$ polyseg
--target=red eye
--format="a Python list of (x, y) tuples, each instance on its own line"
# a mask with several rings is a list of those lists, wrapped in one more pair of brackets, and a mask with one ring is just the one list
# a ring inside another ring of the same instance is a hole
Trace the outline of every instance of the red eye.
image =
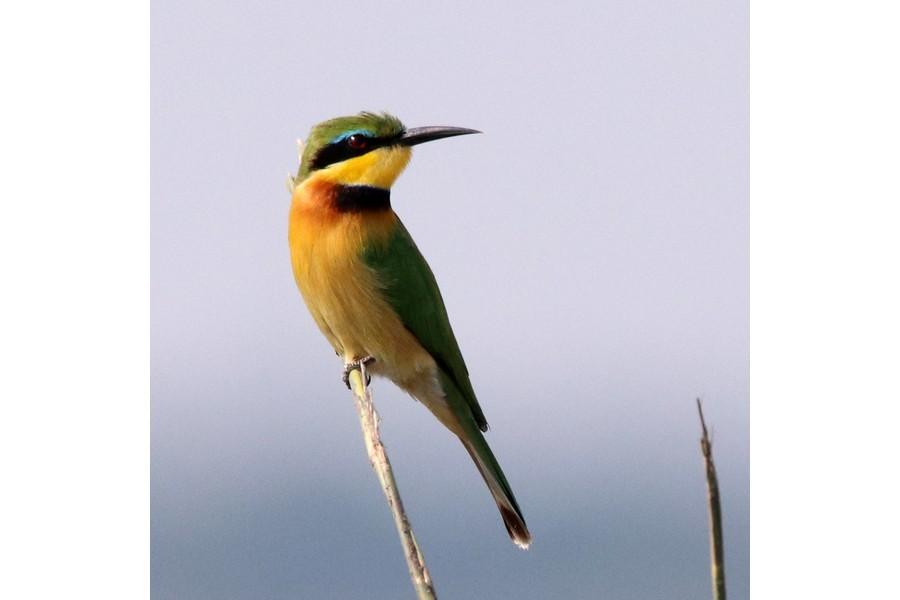
[(347, 138), (347, 145), (351, 148), (356, 150), (360, 150), (365, 149), (368, 144), (366, 137), (360, 134), (353, 134)]

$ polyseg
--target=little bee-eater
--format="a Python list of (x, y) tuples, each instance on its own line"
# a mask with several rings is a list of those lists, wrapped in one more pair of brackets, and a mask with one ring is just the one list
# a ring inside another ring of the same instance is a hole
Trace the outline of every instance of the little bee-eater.
[(532, 538), (507, 480), (483, 435), (489, 427), (477, 400), (433, 273), (390, 204), (390, 189), (409, 161), (413, 146), (432, 140), (480, 132), (456, 127), (425, 127), (408, 129), (393, 115), (366, 113), (332, 119), (314, 126), (304, 144), (298, 176), (292, 180), (293, 193), (289, 221), (289, 240), (294, 276), (307, 306), (320, 330), (343, 360), (345, 384), (350, 371), (364, 362), (368, 373), (386, 377), (423, 404), (461, 440), (487, 484), (513, 542), (526, 549)]

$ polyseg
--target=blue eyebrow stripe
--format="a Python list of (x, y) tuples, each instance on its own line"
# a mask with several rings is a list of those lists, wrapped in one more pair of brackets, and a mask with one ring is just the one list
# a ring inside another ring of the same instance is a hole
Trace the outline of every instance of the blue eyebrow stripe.
[(372, 137), (372, 134), (369, 130), (359, 129), (345, 132), (341, 134), (332, 140), (332, 144), (340, 142), (353, 135), (360, 134), (367, 136)]

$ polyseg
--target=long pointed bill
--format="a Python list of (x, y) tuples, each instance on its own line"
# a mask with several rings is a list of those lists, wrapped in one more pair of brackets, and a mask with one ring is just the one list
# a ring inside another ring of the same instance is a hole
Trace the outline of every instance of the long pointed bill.
[(428, 126), (408, 129), (401, 135), (397, 142), (401, 145), (408, 147), (431, 141), (448, 137), (480, 133), (478, 130), (457, 127), (437, 126)]

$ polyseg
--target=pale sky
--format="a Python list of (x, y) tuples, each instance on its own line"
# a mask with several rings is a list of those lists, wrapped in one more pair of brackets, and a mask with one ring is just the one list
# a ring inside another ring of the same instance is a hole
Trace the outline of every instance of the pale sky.
[(351, 398), (340, 380), (341, 365), (312, 322), (292, 281), (287, 246), (287, 174), (296, 170), (296, 142), (317, 121), (362, 110), (389, 110), (409, 126), (454, 125), (481, 129), (484, 134), (421, 145), (392, 193), (393, 204), (435, 272), (491, 431), (487, 436), (517, 495), (536, 542), (527, 554), (511, 545), (493, 504), (466, 452), (424, 409), (383, 380), (373, 386), (383, 434), (413, 524), (441, 598), (696, 598), (709, 596), (707, 521), (694, 397), (704, 398), (722, 484), (729, 597), (746, 600), (749, 586), (747, 6), (715, 2), (490, 3), (254, 3), (154, 1), (152, 9), (152, 579), (154, 599), (396, 598), (413, 596), (389, 513), (367, 461)]

